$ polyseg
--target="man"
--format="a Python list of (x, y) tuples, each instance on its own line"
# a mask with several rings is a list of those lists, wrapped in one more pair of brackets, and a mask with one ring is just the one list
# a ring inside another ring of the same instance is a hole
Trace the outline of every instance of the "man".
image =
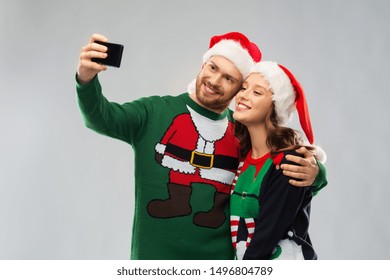
[[(228, 204), (230, 187), (238, 164), (238, 143), (233, 134), (233, 123), (228, 105), (239, 89), (253, 63), (261, 60), (261, 53), (257, 46), (240, 33), (233, 32), (211, 38), (210, 47), (203, 58), (204, 64), (195, 82), (190, 85), (189, 92), (176, 96), (153, 97), (143, 98), (121, 105), (105, 100), (96, 74), (107, 69), (104, 65), (92, 62), (91, 58), (105, 58), (107, 49), (94, 41), (108, 41), (104, 36), (95, 34), (91, 38), (88, 45), (82, 49), (77, 74), (77, 90), (79, 104), (86, 126), (99, 133), (122, 140), (132, 145), (135, 155), (135, 206), (131, 259), (232, 259), (234, 255), (230, 238), (228, 216)], [(295, 161), (302, 166), (287, 166), (286, 175), (302, 180), (291, 182), (298, 186), (312, 185), (318, 172), (318, 167), (313, 157), (306, 152), (306, 159), (296, 157)], [(317, 191), (326, 184), (322, 165), (313, 191)]]

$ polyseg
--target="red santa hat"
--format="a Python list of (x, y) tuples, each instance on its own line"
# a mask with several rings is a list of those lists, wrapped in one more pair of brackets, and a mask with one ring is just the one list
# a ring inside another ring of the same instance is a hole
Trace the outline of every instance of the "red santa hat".
[[(285, 125), (291, 120), (293, 111), (297, 110), (299, 118), (300, 124), (310, 144), (314, 144), (314, 136), (304, 90), (300, 83), (292, 73), (284, 66), (272, 61), (263, 61), (254, 65), (249, 73), (260, 73), (269, 83), (273, 94), (272, 98), (274, 102), (277, 120), (280, 125)], [(316, 156), (320, 161), (325, 162), (326, 158), (325, 152), (318, 146), (315, 147)]]
[(210, 41), (209, 49), (203, 56), (203, 62), (206, 63), (211, 57), (215, 55), (222, 56), (228, 59), (235, 64), (238, 69), (242, 75), (244, 79), (248, 76), (251, 68), (255, 62), (260, 62), (262, 55), (260, 50), (257, 45), (249, 40), (246, 36), (241, 33), (237, 32), (231, 32), (226, 34), (213, 36)]
[[(206, 63), (211, 57), (216, 55), (225, 57), (231, 61), (235, 65), (242, 75), (244, 80), (249, 74), (250, 70), (254, 63), (260, 62), (262, 55), (260, 50), (257, 45), (249, 40), (246, 36), (241, 33), (237, 32), (230, 32), (225, 34), (213, 36), (210, 40), (209, 48), (207, 52), (203, 55), (203, 63)], [(195, 90), (195, 79), (188, 87), (188, 92), (191, 93)]]

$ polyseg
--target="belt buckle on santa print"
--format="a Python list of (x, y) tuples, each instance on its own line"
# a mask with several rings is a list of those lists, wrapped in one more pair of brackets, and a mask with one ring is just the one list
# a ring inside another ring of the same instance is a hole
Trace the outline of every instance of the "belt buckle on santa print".
[(201, 168), (210, 169), (213, 167), (214, 159), (214, 155), (212, 154), (205, 154), (200, 152), (194, 151), (192, 151), (191, 155), (190, 164), (195, 167)]

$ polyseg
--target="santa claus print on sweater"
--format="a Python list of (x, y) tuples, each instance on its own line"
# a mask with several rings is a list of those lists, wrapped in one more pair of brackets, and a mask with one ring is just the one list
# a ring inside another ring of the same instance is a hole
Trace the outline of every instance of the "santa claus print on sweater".
[(195, 213), (193, 220), (194, 224), (204, 227), (216, 228), (222, 225), (226, 219), (224, 208), (228, 202), (232, 182), (234, 178), (238, 163), (238, 143), (233, 133), (233, 123), (229, 120), (227, 115), (221, 119), (213, 120), (198, 113), (187, 106), (189, 112), (176, 116), (159, 143), (155, 147), (156, 159), (162, 166), (169, 168), (168, 199), (156, 199), (149, 202), (148, 207), (148, 214), (156, 218), (172, 218), (190, 215), (193, 211), (190, 202), (193, 183), (200, 183), (212, 185), (215, 189), (213, 205), (209, 211)]

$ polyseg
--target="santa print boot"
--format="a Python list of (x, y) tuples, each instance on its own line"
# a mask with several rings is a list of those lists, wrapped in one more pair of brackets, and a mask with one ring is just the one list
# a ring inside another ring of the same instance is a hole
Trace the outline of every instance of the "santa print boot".
[(168, 187), (169, 198), (165, 200), (158, 199), (150, 201), (147, 207), (148, 212), (152, 217), (161, 218), (169, 218), (174, 217), (185, 216), (191, 214), (192, 210), (190, 203), (190, 199), (192, 188), (188, 186), (181, 185), (170, 183), (169, 182)]
[(214, 228), (218, 228), (220, 226), (225, 222), (226, 218), (225, 212), (224, 210), (227, 203), (229, 199), (229, 194), (222, 193), (218, 192), (215, 192), (214, 199), (214, 203), (213, 207), (210, 211), (206, 212), (199, 212), (194, 215), (194, 223), (197, 225), (204, 227)]

